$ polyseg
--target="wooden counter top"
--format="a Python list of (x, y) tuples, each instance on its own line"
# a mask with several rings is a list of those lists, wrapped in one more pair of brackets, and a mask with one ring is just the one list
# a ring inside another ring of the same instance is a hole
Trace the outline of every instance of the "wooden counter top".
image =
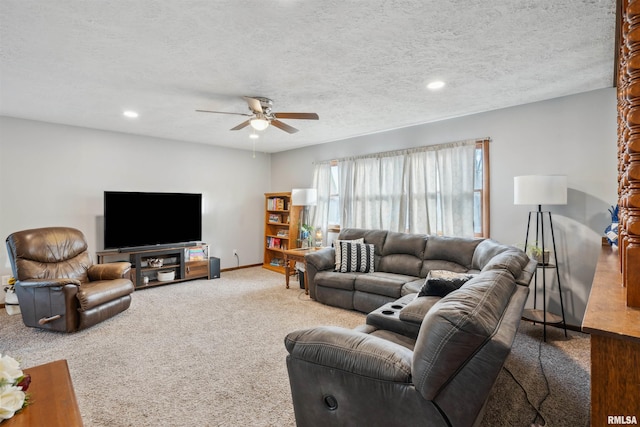
[(619, 266), (618, 250), (608, 245), (603, 245), (597, 266), (582, 326), (583, 331), (592, 334), (603, 335), (618, 339), (622, 339), (640, 342), (640, 309), (628, 307), (626, 303), (626, 288), (622, 286), (622, 277)]
[(80, 427), (84, 425), (82, 421), (66, 360), (60, 360), (53, 362), (24, 369), (24, 373), (31, 374), (32, 380), (27, 392), (31, 395), (31, 404), (16, 414), (11, 418), (1, 423), (2, 427), (42, 426), (53, 427)]

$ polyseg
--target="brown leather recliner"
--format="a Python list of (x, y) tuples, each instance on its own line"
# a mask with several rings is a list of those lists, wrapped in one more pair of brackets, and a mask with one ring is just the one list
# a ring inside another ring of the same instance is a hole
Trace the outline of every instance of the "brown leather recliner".
[(86, 240), (82, 232), (76, 229), (64, 227), (50, 227), (26, 230), (13, 233), (5, 239), (13, 273), (16, 280), (15, 288), (25, 326), (57, 331), (71, 332), (87, 328), (111, 317), (129, 308), (134, 287), (129, 277), (131, 263), (121, 262), (93, 265)]

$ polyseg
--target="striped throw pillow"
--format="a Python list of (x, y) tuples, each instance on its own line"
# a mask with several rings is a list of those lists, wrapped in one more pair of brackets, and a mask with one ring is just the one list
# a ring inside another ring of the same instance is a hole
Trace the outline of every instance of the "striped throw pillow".
[(367, 273), (374, 272), (374, 245), (361, 243), (342, 242), (341, 254), (342, 258), (341, 261), (340, 272), (360, 272)]
[(342, 243), (350, 242), (355, 243), (364, 243), (364, 238), (357, 238), (359, 239), (347, 240), (336, 240), (332, 243), (335, 249), (335, 271), (339, 272), (341, 271), (342, 255)]

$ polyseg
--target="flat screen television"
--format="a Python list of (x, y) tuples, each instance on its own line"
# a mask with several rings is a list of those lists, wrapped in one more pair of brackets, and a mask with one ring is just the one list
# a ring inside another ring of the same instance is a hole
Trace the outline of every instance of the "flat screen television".
[(161, 245), (165, 246), (183, 244), (202, 241), (202, 195), (193, 193), (134, 192), (114, 191), (104, 191), (104, 249), (127, 249)]

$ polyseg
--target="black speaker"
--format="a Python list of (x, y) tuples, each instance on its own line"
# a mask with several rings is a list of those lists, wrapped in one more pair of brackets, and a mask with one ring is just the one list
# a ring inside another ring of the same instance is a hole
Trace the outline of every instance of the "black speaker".
[(220, 278), (220, 259), (218, 258), (212, 257), (210, 258), (209, 259), (209, 278), (212, 279)]

